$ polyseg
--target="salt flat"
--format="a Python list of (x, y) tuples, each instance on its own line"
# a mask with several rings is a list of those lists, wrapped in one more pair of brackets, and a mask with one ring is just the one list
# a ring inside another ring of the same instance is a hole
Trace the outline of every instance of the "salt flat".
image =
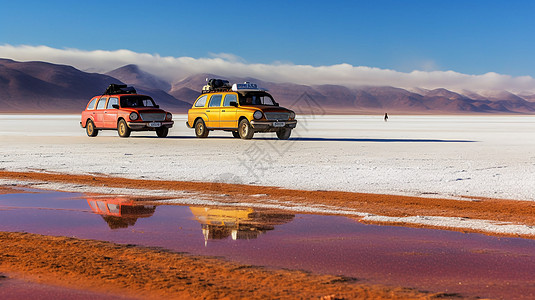
[(79, 126), (79, 115), (0, 115), (0, 168), (12, 171), (34, 170), (81, 174), (92, 173), (131, 178), (239, 183), (313, 190), (332, 190), (432, 197), (448, 197), (471, 196), (535, 201), (535, 116), (390, 116), (389, 122), (384, 122), (381, 116), (298, 116), (299, 124), (289, 141), (278, 141), (274, 133), (256, 134), (253, 140), (234, 139), (229, 132), (211, 132), (207, 139), (196, 139), (193, 131), (185, 126), (186, 115), (174, 115), (175, 127), (170, 130), (168, 139), (156, 138), (155, 132), (134, 132), (130, 138), (119, 138), (115, 131), (100, 132), (98, 137), (89, 138)]

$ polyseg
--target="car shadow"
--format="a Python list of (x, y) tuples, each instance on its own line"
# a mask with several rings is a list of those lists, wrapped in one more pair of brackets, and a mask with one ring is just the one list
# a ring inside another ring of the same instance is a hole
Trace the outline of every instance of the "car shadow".
[[(470, 143), (477, 142), (479, 141), (465, 140), (455, 140), (433, 139), (390, 139), (368, 138), (332, 138), (310, 137), (294, 137), (289, 139), (289, 141), (312, 141), (335, 142), (397, 142), (420, 143)], [(197, 139), (197, 136), (168, 136), (167, 139)], [(204, 139), (224, 139), (241, 140), (231, 136), (227, 137), (223, 136), (218, 136), (214, 137), (208, 137)], [(256, 137), (252, 140), (280, 140), (275, 137), (271, 138), (261, 137)], [(130, 138), (149, 138), (162, 139), (155, 136), (138, 136)]]
[[(302, 141), (325, 141), (336, 142), (340, 141), (347, 142), (404, 142), (425, 143), (467, 143), (476, 142), (478, 141), (466, 140), (454, 140), (432, 139), (390, 139), (368, 138), (326, 138), (298, 137), (294, 137), (289, 140)], [(277, 138), (268, 138), (273, 140), (277, 140)]]
[[(128, 138), (141, 139), (197, 139), (197, 137), (195, 136), (168, 136), (164, 138), (162, 138), (155, 136), (143, 136), (139, 135), (141, 136), (131, 136)], [(225, 137), (220, 137), (222, 138), (227, 138)], [(215, 137), (218, 138), (220, 138), (219, 137)]]

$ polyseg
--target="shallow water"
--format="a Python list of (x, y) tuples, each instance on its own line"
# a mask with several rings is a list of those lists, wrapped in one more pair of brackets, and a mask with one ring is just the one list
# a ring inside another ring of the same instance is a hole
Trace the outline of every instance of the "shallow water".
[(427, 290), (444, 291), (472, 296), (514, 298), (535, 296), (535, 241), (517, 238), (501, 238), (440, 230), (420, 229), (389, 226), (366, 225), (345, 217), (296, 214), (280, 211), (245, 208), (208, 208), (146, 203), (142, 205), (124, 197), (87, 196), (82, 194), (25, 189), (25, 193), (0, 195), (0, 231), (21, 231), (49, 235), (66, 236), (148, 246), (156, 246), (192, 254), (221, 256), (239, 263), (304, 270), (355, 277), (373, 283), (391, 284)]

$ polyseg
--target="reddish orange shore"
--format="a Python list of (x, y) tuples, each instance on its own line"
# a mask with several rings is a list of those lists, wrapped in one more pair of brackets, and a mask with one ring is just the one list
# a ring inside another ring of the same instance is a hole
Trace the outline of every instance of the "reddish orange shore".
[(360, 283), (357, 279), (328, 275), (318, 275), (300, 271), (267, 269), (262, 267), (233, 263), (218, 258), (194, 256), (158, 249), (63, 237), (54, 237), (23, 233), (12, 233), (0, 232), (0, 271), (41, 283), (135, 297), (146, 299), (334, 299), (421, 299), (442, 298), (447, 294), (426, 292), (406, 288)]

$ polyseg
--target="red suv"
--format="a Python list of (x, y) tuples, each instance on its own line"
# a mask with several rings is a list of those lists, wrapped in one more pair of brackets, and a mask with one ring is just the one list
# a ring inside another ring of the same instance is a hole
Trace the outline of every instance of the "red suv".
[(120, 137), (129, 137), (132, 131), (156, 131), (157, 137), (167, 137), (169, 128), (173, 127), (172, 114), (159, 108), (150, 96), (142, 95), (137, 94), (135, 88), (124, 85), (111, 84), (106, 90), (104, 94), (92, 98), (89, 102), (85, 110), (82, 112), (80, 125), (85, 128), (88, 136), (93, 137), (97, 136), (99, 130), (117, 130)]

